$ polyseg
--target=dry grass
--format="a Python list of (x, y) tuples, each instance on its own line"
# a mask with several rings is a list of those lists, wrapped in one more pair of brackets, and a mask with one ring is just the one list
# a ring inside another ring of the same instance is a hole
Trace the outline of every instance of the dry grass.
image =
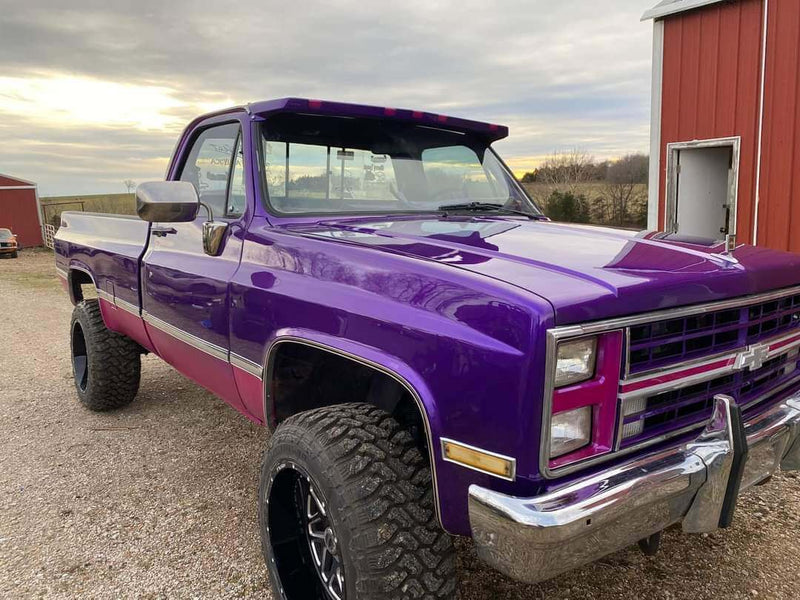
[(136, 215), (135, 204), (135, 194), (124, 194), (115, 194), (45, 197), (40, 200), (45, 221), (56, 226), (60, 223), (60, 213), (66, 211), (81, 211), (102, 213)]

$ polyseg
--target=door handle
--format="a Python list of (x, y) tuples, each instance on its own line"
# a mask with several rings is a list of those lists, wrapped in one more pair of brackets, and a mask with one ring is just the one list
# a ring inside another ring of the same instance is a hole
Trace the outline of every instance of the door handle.
[(160, 237), (164, 237), (170, 234), (176, 234), (177, 230), (173, 227), (159, 226), (152, 226), (151, 231), (153, 235)]

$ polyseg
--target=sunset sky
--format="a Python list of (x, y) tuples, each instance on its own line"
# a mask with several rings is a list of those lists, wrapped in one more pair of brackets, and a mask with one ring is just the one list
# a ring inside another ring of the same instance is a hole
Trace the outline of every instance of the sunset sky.
[(639, 18), (656, 0), (550, 0), (354, 2), (194, 1), (0, 1), (0, 172), (38, 182), (41, 195), (125, 192), (123, 180), (144, 181), (161, 178), (178, 133), (194, 115), (217, 108), (272, 97), (300, 96), (420, 109), (507, 124), (512, 135), (495, 146), (519, 175), (555, 150), (580, 147), (602, 159), (648, 148), (652, 22), (640, 23)]

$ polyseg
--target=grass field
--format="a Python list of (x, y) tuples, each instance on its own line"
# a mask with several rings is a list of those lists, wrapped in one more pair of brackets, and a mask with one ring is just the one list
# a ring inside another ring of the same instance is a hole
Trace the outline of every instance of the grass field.
[(116, 194), (45, 197), (40, 199), (44, 221), (57, 227), (60, 223), (60, 213), (66, 211), (79, 211), (118, 214), (136, 214), (135, 207), (135, 195), (126, 193)]

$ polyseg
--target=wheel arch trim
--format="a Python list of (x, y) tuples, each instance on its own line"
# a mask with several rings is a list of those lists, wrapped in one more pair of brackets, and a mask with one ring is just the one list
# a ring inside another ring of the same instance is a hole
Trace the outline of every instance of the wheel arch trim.
[[(269, 343), (266, 349), (262, 376), (264, 423), (270, 430), (275, 430), (274, 416), (271, 406), (272, 395), (270, 387), (277, 350), (283, 344), (292, 343), (304, 345), (333, 354), (357, 363), (388, 376), (398, 383), (409, 393), (422, 417), (428, 448), (429, 460), (433, 485), (434, 503), (437, 520), (441, 526), (441, 517), (434, 440), (434, 424), (438, 425), (438, 414), (432, 401), (430, 392), (419, 375), (404, 362), (373, 347), (336, 337), (311, 331), (291, 329), (279, 332)], [(428, 399), (427, 405), (423, 397)]]
[(70, 299), (73, 305), (78, 305), (78, 300), (75, 294), (75, 286), (73, 278), (74, 272), (80, 272), (88, 276), (96, 290), (100, 291), (95, 278), (93, 274), (88, 267), (80, 263), (73, 263), (68, 266), (67, 273), (68, 291)]

